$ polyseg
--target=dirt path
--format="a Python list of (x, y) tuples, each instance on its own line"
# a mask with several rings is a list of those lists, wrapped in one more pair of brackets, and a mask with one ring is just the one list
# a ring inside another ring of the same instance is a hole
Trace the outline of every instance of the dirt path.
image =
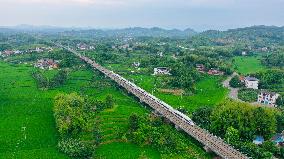
[(232, 78), (237, 75), (239, 75), (235, 72), (224, 81), (222, 82), (224, 83), (222, 83), (224, 87), (228, 88), (230, 90), (229, 95), (228, 93), (229, 98), (236, 100), (240, 100), (238, 98), (238, 94), (239, 88), (234, 88), (230, 87), (229, 83)]

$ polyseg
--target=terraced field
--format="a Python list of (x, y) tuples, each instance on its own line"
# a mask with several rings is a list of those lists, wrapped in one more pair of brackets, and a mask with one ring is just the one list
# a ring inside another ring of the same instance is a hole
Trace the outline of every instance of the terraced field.
[[(103, 99), (106, 95), (111, 94), (116, 98), (116, 106), (112, 109), (101, 112), (97, 117), (97, 121), (102, 131), (102, 135), (103, 141), (102, 146), (108, 147), (108, 145), (118, 141), (118, 132), (125, 132), (127, 128), (129, 115), (133, 112), (143, 115), (148, 112), (140, 104), (120, 90), (115, 87), (109, 82), (102, 82), (102, 77), (96, 73), (95, 74), (91, 71), (87, 71), (79, 70), (71, 73), (69, 79), (65, 85), (57, 89), (45, 91), (38, 90), (31, 74), (34, 68), (29, 66), (21, 65), (10, 65), (6, 63), (0, 62), (0, 67), (1, 71), (0, 76), (0, 102), (0, 144), (0, 158), (48, 158), (69, 158), (56, 150), (57, 134), (54, 121), (52, 109), (54, 96), (60, 92), (70, 93), (75, 92), (98, 99)], [(83, 135), (84, 139), (91, 140), (92, 131)], [(119, 148), (124, 148), (124, 144), (129, 147), (138, 147), (131, 144), (121, 142)], [(44, 72), (46, 76), (52, 76), (55, 71)], [(99, 151), (99, 156), (105, 158), (107, 153)], [(159, 156), (159, 152), (152, 149), (148, 148), (150, 150)], [(104, 88), (98, 88), (98, 85), (104, 85)], [(140, 152), (140, 148), (132, 150)], [(121, 151), (117, 148), (117, 152)], [(125, 151), (130, 154), (131, 152)]]
[[(150, 147), (140, 147), (122, 140), (122, 135), (128, 130), (128, 118), (133, 113), (140, 115), (148, 114), (149, 110), (126, 92), (116, 87), (114, 83), (97, 72), (94, 72), (85, 68), (71, 71), (67, 81), (64, 85), (56, 89), (44, 90), (38, 89), (34, 80), (31, 75), (35, 68), (31, 65), (19, 64), (10, 64), (0, 61), (0, 146), (0, 158), (41, 158), (45, 159), (55, 158), (57, 159), (69, 157), (57, 151), (57, 141), (58, 139), (52, 110), (53, 104), (53, 98), (59, 93), (69, 93), (76, 92), (83, 96), (87, 96), (94, 99), (104, 99), (108, 94), (112, 94), (115, 100), (115, 104), (114, 108), (105, 110), (98, 113), (94, 123), (100, 128), (102, 137), (102, 142), (95, 152), (94, 158), (103, 158), (110, 159), (119, 157), (127, 159), (137, 158), (142, 156), (150, 158), (159, 158), (163, 157), (158, 151)], [(192, 142), (189, 140), (191, 151), (200, 158), (211, 158), (194, 141)], [(79, 137), (83, 140), (91, 142), (93, 140), (92, 136), (92, 132), (85, 132)], [(49, 78), (55, 75), (57, 71), (43, 71), (43, 74)]]

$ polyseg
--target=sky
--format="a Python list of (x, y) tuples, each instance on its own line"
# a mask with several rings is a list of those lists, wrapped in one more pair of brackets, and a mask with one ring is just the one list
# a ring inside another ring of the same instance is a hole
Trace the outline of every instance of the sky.
[(233, 28), (257, 25), (269, 25), (284, 26), (284, 0), (0, 0), (0, 26), (12, 26), (21, 24), (40, 25), (46, 25), (66, 27), (81, 27), (104, 28), (146, 27), (160, 27), (168, 29), (176, 28), (179, 29), (192, 28), (198, 31), (213, 29), (223, 30)]

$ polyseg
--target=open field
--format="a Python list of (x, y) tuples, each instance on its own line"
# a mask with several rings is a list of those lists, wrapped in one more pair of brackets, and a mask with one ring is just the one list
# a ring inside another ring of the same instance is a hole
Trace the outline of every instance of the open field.
[[(82, 95), (97, 99), (104, 99), (108, 94), (112, 94), (116, 101), (116, 106), (112, 109), (103, 111), (98, 114), (96, 121), (102, 133), (102, 143), (95, 154), (101, 158), (116, 158), (120, 153), (131, 158), (144, 154), (150, 158), (160, 158), (160, 153), (154, 149), (150, 148), (142, 148), (132, 144), (123, 142), (119, 139), (124, 132), (128, 129), (128, 117), (134, 112), (141, 115), (147, 114), (149, 111), (143, 107), (140, 103), (120, 89), (116, 88), (114, 84), (97, 72), (86, 70), (82, 70), (72, 71), (66, 84), (58, 88), (44, 91), (38, 89), (30, 73), (36, 68), (26, 65), (11, 65), (0, 61), (0, 67), (1, 71), (0, 76), (0, 102), (0, 144), (0, 158), (68, 158), (67, 156), (59, 152), (56, 147), (58, 139), (54, 121), (52, 109), (54, 96), (59, 93), (67, 93), (76, 92)], [(193, 142), (191, 144), (192, 151), (206, 158), (211, 158), (198, 146)], [(84, 140), (92, 140), (92, 132), (86, 132), (79, 137)], [(52, 77), (56, 71), (44, 71), (45, 76)], [(115, 153), (113, 151), (115, 146)]]
[(266, 69), (265, 66), (262, 65), (260, 60), (260, 56), (236, 56), (238, 57), (234, 57), (235, 62), (234, 63), (238, 73), (245, 74), (253, 73), (261, 71)]
[(107, 145), (103, 145), (97, 149), (96, 154), (98, 154), (94, 157), (101, 159), (99, 158), (106, 159), (135, 159), (143, 156), (148, 158), (151, 159), (159, 159), (161, 158), (160, 153), (148, 147), (144, 147), (144, 148), (137, 146), (133, 144), (127, 143), (117, 143), (115, 142)]
[(15, 66), (0, 62), (0, 67), (1, 71), (0, 76), (0, 81), (1, 85), (0, 90), (0, 131), (0, 158), (67, 158), (66, 156), (58, 152), (56, 148), (57, 142), (57, 137), (55, 125), (53, 118), (52, 106), (53, 104), (53, 96), (57, 93), (53, 91), (47, 93), (38, 90), (34, 81), (30, 74), (33, 68), (24, 66)]
[(200, 81), (196, 83), (196, 93), (193, 95), (189, 96), (175, 95), (171, 93), (167, 93), (161, 92), (158, 88), (154, 88), (155, 82), (155, 78), (157, 77), (150, 75), (132, 75), (128, 77), (130, 80), (134, 80), (134, 82), (147, 91), (153, 94), (172, 106), (176, 108), (180, 106), (182, 106), (191, 112), (200, 107), (205, 106), (214, 106), (218, 103), (223, 101), (225, 98), (228, 91), (228, 90), (222, 87), (220, 83), (223, 79), (222, 77), (210, 76), (206, 76)]

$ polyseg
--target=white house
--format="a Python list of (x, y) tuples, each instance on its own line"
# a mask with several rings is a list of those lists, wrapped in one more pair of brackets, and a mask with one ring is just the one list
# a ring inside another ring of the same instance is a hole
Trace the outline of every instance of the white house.
[(273, 92), (261, 91), (258, 96), (258, 101), (257, 101), (258, 103), (272, 106), (275, 106), (277, 98), (281, 95), (278, 94)]
[(165, 67), (156, 67), (158, 68), (154, 68), (154, 75), (172, 75), (170, 73), (170, 69), (169, 69)]
[(245, 76), (244, 81), (246, 88), (258, 89), (258, 85), (259, 81), (257, 78), (253, 77), (246, 77)]
[(140, 66), (140, 62), (134, 62), (133, 65), (135, 67), (139, 67)]

